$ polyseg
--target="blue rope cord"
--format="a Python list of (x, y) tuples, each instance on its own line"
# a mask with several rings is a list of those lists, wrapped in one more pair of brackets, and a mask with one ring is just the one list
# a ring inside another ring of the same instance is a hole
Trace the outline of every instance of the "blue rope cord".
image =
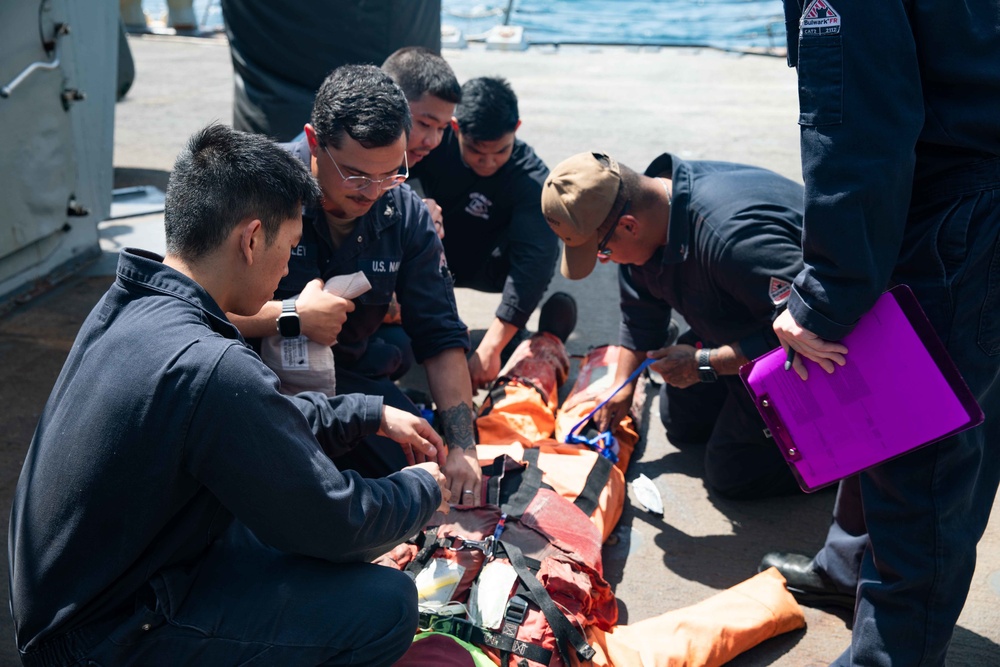
[(612, 449), (614, 440), (610, 429), (602, 432), (593, 438), (588, 439), (575, 433), (583, 426), (618, 393), (637, 378), (639, 374), (655, 360), (648, 357), (631, 375), (606, 398), (570, 430), (565, 439), (567, 444), (584, 444), (595, 450), (601, 455), (615, 463), (619, 458)]

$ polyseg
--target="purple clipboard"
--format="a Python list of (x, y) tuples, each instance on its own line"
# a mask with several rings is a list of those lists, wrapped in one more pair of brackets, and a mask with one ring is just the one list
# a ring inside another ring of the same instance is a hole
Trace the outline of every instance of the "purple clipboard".
[(842, 343), (849, 349), (845, 365), (829, 375), (813, 362), (804, 360), (810, 375), (804, 383), (793, 370), (784, 371), (785, 353), (780, 347), (744, 365), (739, 371), (765, 423), (804, 491), (810, 492), (918, 448), (982, 423), (984, 414), (907, 285), (900, 285), (883, 294)]

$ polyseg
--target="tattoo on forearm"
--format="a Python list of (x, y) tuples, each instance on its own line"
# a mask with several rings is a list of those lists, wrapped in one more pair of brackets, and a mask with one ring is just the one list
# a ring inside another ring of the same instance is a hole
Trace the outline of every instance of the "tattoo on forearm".
[(444, 432), (444, 439), (447, 444), (465, 449), (475, 445), (474, 424), (472, 409), (464, 403), (460, 403), (452, 407), (439, 411), (439, 416)]

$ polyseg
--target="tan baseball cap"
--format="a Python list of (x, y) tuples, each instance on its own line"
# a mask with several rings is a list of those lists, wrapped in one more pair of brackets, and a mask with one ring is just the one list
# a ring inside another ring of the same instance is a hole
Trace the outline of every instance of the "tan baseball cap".
[(601, 230), (602, 224), (616, 207), (620, 210), (625, 201), (619, 201), (621, 178), (618, 163), (607, 154), (596, 152), (588, 152), (575, 155), (563, 161), (551, 171), (543, 186), (541, 201), (543, 214), (550, 227), (564, 242), (561, 273), (568, 278), (575, 280), (584, 278), (592, 272), (597, 260), (597, 251), (602, 237)]

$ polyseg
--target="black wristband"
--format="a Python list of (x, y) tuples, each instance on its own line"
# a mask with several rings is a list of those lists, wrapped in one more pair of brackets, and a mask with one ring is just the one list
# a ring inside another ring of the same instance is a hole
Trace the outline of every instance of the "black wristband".
[(708, 383), (715, 382), (719, 377), (710, 363), (710, 350), (706, 349), (698, 349), (696, 352), (696, 360), (698, 368), (698, 372), (699, 380), (704, 383)]
[(295, 337), (299, 336), (301, 332), (300, 321), (296, 308), (295, 299), (285, 299), (282, 303), (282, 311), (277, 320), (277, 329), (279, 334), (283, 337)]

